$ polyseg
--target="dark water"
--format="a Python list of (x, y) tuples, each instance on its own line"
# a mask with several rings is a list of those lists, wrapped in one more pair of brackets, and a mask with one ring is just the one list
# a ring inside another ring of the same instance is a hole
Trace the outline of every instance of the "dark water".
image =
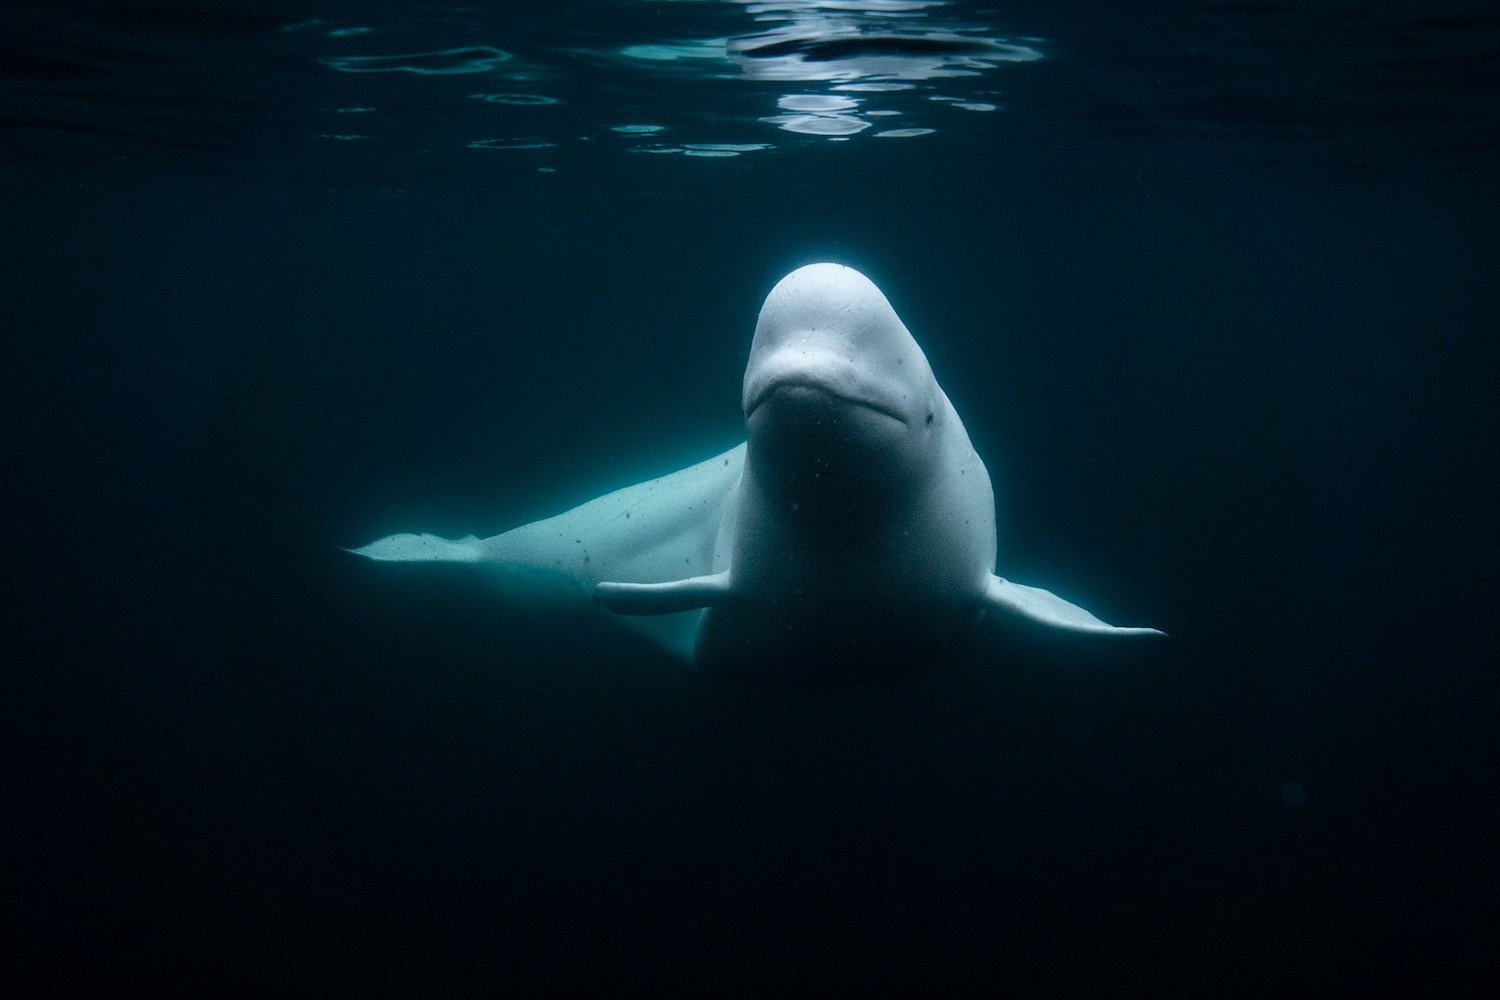
[[(0, 267), (5, 334), (7, 806), (1, 831), (10, 977), (31, 984), (360, 988), (392, 981), (451, 993), (591, 979), (902, 987), (958, 979), (1010, 987), (1454, 985), (1496, 971), (1494, 595), (1500, 220), (1500, 20), (1481, 4), (638, 2), (528, 5), (9, 3), (0, 14)], [(760, 298), (791, 267), (830, 257), (858, 266), (882, 286), (924, 347), (997, 482), (1003, 574), (1065, 591), (1110, 620), (1161, 626), (1174, 638), (1148, 651), (1091, 650), (1024, 638), (899, 684), (808, 692), (713, 685), (609, 626), (528, 616), (450, 573), (360, 564), (336, 549), (400, 529), (489, 534), (711, 454), (739, 440), (738, 383)]]

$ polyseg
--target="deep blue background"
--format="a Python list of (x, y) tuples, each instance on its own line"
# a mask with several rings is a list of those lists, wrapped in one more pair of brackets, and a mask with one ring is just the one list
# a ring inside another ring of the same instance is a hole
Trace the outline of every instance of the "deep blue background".
[[(1481, 130), (1456, 154), (1411, 121), (1349, 134), (1334, 96), (1309, 85), (1306, 117), (1267, 133), (1233, 113), (1206, 134), (1165, 113), (1137, 131), (1038, 97), (970, 129), (878, 144), (801, 142), (727, 161), (563, 147), (539, 160), (350, 153), (246, 129), (229, 149), (164, 149), (83, 129), (87, 143), (11, 124), (0, 182), (6, 452), (9, 799), (2, 836), (20, 976), (113, 986), (228, 978), (254, 985), (353, 985), (392, 976), (488, 990), (525, 977), (761, 975), (775, 981), (888, 983), (980, 974), (997, 983), (1329, 984), (1410, 978), (1436, 987), (1494, 969), (1494, 599), (1500, 208)], [(738, 382), (760, 298), (791, 267), (830, 257), (860, 267), (884, 289), (924, 348), (997, 482), (1003, 574), (1066, 592), (1108, 620), (1157, 625), (1174, 637), (1151, 650), (1100, 650), (1020, 637), (903, 684), (813, 692), (716, 687), (606, 624), (526, 617), (451, 572), (371, 566), (337, 551), (398, 529), (489, 534), (711, 454), (739, 440)], [(1061, 19), (1029, 29), (1058, 39), (1057, 66), (1017, 90), (1130, 89)], [(1464, 77), (1425, 101), (1462, 115), (1494, 81)], [(1285, 51), (1248, 36), (1227, 65)], [(258, 21), (213, 36), (260, 39)]]

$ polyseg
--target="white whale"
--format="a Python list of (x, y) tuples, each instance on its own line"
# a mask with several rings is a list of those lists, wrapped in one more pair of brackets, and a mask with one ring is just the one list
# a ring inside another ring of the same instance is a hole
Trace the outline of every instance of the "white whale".
[(1162, 635), (1151, 628), (1115, 627), (1045, 590), (996, 577), (995, 503), (988, 473), (918, 345), (877, 286), (853, 268), (824, 262), (800, 268), (776, 283), (760, 311), (742, 389), (748, 442), (700, 464), (599, 497), (570, 511), (487, 538), (444, 539), (428, 534), (396, 534), (351, 551), (378, 561), (472, 563), (505, 598), (607, 608), (683, 659), (735, 675), (807, 677), (892, 673), (927, 661), (987, 612), (1070, 632), (1107, 636)]

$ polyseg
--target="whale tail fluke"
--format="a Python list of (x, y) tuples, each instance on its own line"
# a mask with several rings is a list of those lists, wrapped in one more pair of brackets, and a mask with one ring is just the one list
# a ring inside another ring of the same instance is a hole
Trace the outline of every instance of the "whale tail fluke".
[(445, 539), (435, 535), (404, 533), (385, 537), (362, 547), (344, 550), (377, 561), (402, 562), (439, 562), (478, 563), (483, 556), (480, 540), (472, 535), (456, 540)]

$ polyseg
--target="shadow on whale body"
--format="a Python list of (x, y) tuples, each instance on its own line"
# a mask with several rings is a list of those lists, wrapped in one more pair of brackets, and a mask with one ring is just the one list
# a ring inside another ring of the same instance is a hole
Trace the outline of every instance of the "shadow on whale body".
[(1048, 591), (996, 577), (994, 499), (988, 474), (920, 348), (878, 288), (859, 272), (837, 264), (813, 264), (789, 273), (769, 293), (758, 318), (742, 387), (747, 443), (689, 468), (600, 497), (562, 514), (487, 538), (444, 539), (424, 534), (396, 534), (352, 551), (378, 561), (467, 563), (506, 599), (567, 607), (595, 604), (685, 660), (725, 679), (812, 686), (901, 679), (970, 645), (981, 615), (1016, 626), (1107, 638), (1161, 636), (1155, 629), (1114, 627)]

